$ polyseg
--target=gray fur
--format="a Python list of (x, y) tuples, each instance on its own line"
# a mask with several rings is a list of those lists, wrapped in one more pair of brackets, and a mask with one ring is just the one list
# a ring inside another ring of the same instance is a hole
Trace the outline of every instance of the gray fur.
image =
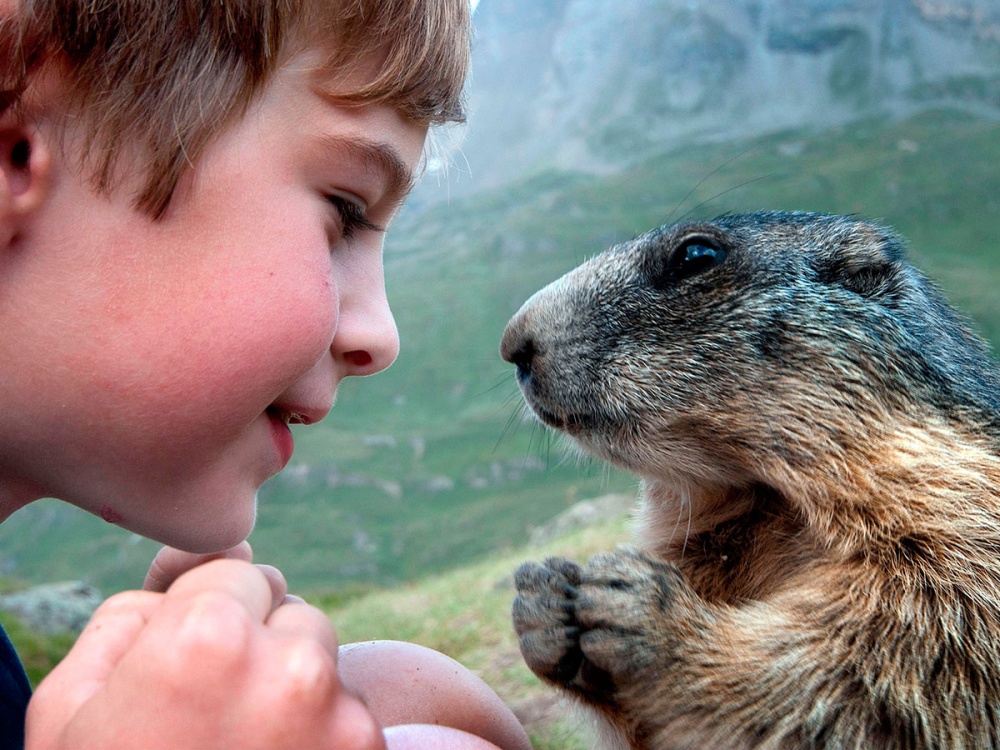
[[(644, 483), (640, 550), (622, 549), (580, 566), (563, 559), (527, 564), (518, 570), (514, 620), (526, 661), (539, 675), (590, 705), (634, 748), (857, 747), (971, 748), (1000, 747), (1000, 375), (984, 344), (928, 280), (907, 262), (900, 237), (882, 226), (850, 217), (760, 211), (665, 227), (608, 250), (534, 295), (509, 323), (500, 350), (515, 365), (527, 403), (544, 422), (568, 435), (580, 448), (635, 473)], [(707, 267), (677, 264), (683, 252)]]

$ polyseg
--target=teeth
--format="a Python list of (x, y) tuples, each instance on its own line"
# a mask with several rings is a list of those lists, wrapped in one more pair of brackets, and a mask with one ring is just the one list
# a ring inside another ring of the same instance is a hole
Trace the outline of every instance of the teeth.
[(271, 407), (267, 411), (287, 425), (296, 424), (310, 424), (311, 420), (303, 414), (289, 411), (275, 407)]

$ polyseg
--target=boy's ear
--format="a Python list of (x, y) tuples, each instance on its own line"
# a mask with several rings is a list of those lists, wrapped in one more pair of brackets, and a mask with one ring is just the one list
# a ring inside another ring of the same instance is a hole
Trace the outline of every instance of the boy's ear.
[(24, 222), (47, 198), (50, 186), (51, 170), (51, 152), (40, 131), (35, 127), (10, 121), (8, 117), (0, 115), (0, 251), (17, 235)]

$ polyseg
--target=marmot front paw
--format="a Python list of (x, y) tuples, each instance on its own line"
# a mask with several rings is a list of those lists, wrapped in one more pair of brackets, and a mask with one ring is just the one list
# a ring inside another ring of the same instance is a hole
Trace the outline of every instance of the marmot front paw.
[(637, 475), (644, 495), (636, 520), (636, 539), (656, 560), (626, 549), (596, 557), (583, 567), (558, 559), (520, 569), (514, 619), (525, 659), (537, 674), (593, 706), (621, 747), (643, 750), (675, 748), (1000, 748), (1000, 606), (996, 592), (1000, 585), (1000, 373), (986, 346), (927, 278), (905, 260), (905, 243), (890, 229), (851, 217), (799, 212), (753, 212), (661, 227), (610, 248), (534, 294), (511, 319), (501, 339), (500, 354), (516, 368), (517, 383), (534, 414), (584, 452)]
[(526, 664), (540, 677), (601, 702), (613, 702), (617, 687), (635, 681), (645, 668), (671, 660), (670, 635), (673, 629), (664, 620), (669, 619), (677, 588), (684, 585), (679, 572), (674, 566), (657, 562), (634, 550), (623, 548), (614, 552), (595, 556), (584, 568), (563, 558), (551, 558), (542, 563), (525, 563), (515, 573), (515, 583), (518, 593), (513, 606), (513, 623)]

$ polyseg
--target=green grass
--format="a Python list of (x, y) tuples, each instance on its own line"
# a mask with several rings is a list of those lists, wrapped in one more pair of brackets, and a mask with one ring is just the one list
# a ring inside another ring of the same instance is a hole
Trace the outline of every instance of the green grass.
[(515, 549), (479, 562), (400, 587), (360, 594), (346, 601), (321, 595), (308, 598), (329, 613), (342, 643), (378, 639), (404, 640), (426, 645), (451, 656), (481, 676), (525, 722), (536, 750), (585, 750), (593, 745), (584, 723), (527, 669), (520, 657), (508, 614), (514, 594), (512, 572), (521, 561), (559, 555), (583, 559), (598, 551), (609, 549), (628, 538), (626, 518), (615, 518), (538, 547)]
[[(294, 588), (329, 611), (343, 642), (383, 637), (416, 641), (447, 653), (482, 675), (528, 721), (537, 750), (585, 750), (591, 739), (520, 661), (509, 624), (510, 573), (521, 559), (562, 552), (581, 559), (626, 537), (624, 521), (608, 522), (535, 550), (523, 547), (531, 530), (580, 498), (635, 488), (632, 479), (590, 462), (567, 460), (550, 434), (524, 420), (512, 374), (495, 352), (505, 321), (533, 291), (603, 248), (667, 221), (763, 208), (855, 213), (883, 220), (909, 238), (912, 257), (995, 344), (1000, 338), (1000, 125), (950, 113), (930, 113), (898, 123), (868, 122), (825, 133), (788, 132), (744, 143), (705, 146), (667, 153), (609, 177), (545, 172), (505, 189), (402, 218), (388, 242), (387, 273), (404, 349), (398, 364), (380, 377), (344, 384), (336, 410), (324, 424), (298, 431), (296, 456), (291, 470), (264, 487), (254, 544), (258, 558), (282, 567)], [(156, 546), (75, 510), (47, 501), (22, 510), (0, 527), (0, 568), (30, 582), (82, 577), (110, 592), (138, 585)], [(37, 681), (69, 647), (65, 638), (43, 638), (0, 616)]]
[(23, 663), (27, 676), (33, 688), (62, 660), (75, 641), (75, 635), (68, 633), (60, 633), (49, 635), (36, 632), (8, 613), (0, 612), (0, 624), (10, 639)]
[[(660, 155), (609, 177), (544, 172), (502, 189), (401, 217), (386, 243), (388, 284), (404, 347), (397, 364), (375, 378), (346, 382), (329, 420), (297, 432), (297, 452), (289, 471), (262, 489), (258, 528), (251, 539), (260, 558), (283, 568), (295, 588), (390, 585), (472, 562), (524, 543), (531, 529), (576, 499), (631, 487), (633, 480), (592, 463), (564, 459), (560, 441), (523, 419), (511, 368), (498, 358), (497, 345), (507, 319), (532, 292), (604, 248), (669, 220), (764, 208), (856, 213), (886, 221), (910, 240), (913, 257), (994, 342), (1000, 342), (1000, 125), (940, 111), (899, 122), (864, 122), (828, 132), (786, 132), (745, 142), (690, 147)], [(0, 527), (0, 571), (35, 581), (83, 577), (108, 592), (139, 584), (155, 546), (54, 502), (26, 508)]]

